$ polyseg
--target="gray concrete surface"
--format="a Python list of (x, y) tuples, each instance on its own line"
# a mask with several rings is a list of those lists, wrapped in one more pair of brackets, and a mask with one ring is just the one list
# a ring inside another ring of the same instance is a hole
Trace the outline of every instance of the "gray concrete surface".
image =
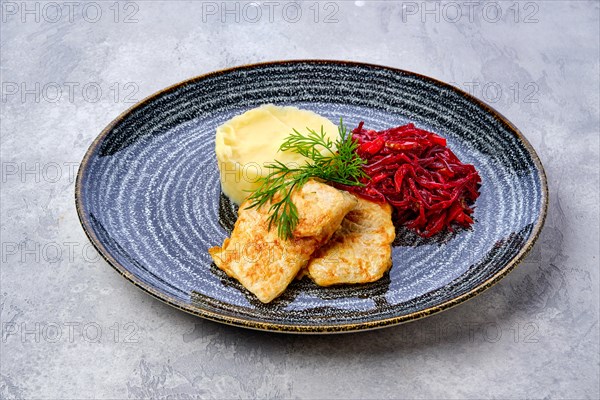
[[(114, 398), (328, 398), (351, 399), (392, 398), (599, 398), (599, 5), (597, 1), (446, 2), (442, 3), (363, 1), (241, 3), (165, 1), (104, 2), (1, 2), (1, 160), (2, 164), (0, 310), (1, 314), (0, 391), (1, 398), (103, 399)], [(451, 82), (490, 103), (519, 127), (539, 152), (549, 177), (551, 203), (546, 226), (531, 256), (497, 286), (461, 306), (429, 318), (398, 327), (352, 335), (319, 337), (275, 335), (223, 326), (181, 313), (137, 290), (101, 260), (88, 243), (77, 219), (73, 198), (75, 169), (96, 134), (132, 102), (188, 77), (239, 64), (294, 58), (348, 59), (400, 67)]]

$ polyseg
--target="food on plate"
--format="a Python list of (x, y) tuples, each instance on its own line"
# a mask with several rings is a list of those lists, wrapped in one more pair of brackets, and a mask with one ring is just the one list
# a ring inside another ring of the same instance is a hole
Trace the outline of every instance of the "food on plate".
[(337, 136), (337, 126), (327, 119), (311, 111), (289, 106), (284, 107), (268, 104), (247, 111), (240, 115), (234, 117), (218, 127), (215, 140), (215, 148), (220, 174), (222, 191), (234, 202), (239, 205), (260, 185), (259, 178), (268, 175), (269, 170), (265, 167), (265, 163), (271, 163), (276, 159), (283, 164), (292, 166), (304, 164), (307, 158), (296, 152), (284, 150), (280, 151), (281, 144), (294, 129), (304, 130), (306, 127), (316, 131), (323, 129), (327, 138), (334, 141)]
[(247, 202), (240, 207), (238, 218), (230, 238), (225, 240), (222, 247), (214, 247), (208, 250), (218, 268), (237, 280), (261, 301), (267, 303), (281, 294), (302, 268), (306, 265), (314, 251), (324, 244), (339, 227), (344, 217), (357, 203), (356, 198), (350, 194), (314, 180), (309, 180), (291, 195), (297, 208), (299, 221), (294, 230), (292, 239), (282, 241), (275, 230), (269, 228), (268, 206), (249, 208)]
[(330, 240), (317, 250), (312, 256), (306, 268), (306, 273), (317, 285), (324, 286), (373, 282), (379, 280), (392, 265), (391, 252), (391, 245), (395, 237), (395, 230), (392, 220), (392, 207), (386, 203), (379, 203), (359, 198), (357, 205), (345, 217), (341, 225), (334, 233)]
[(266, 165), (271, 172), (267, 176), (260, 178), (261, 185), (249, 196), (250, 203), (249, 207), (257, 207), (266, 204), (270, 204), (269, 226), (276, 224), (279, 236), (283, 239), (290, 239), (298, 220), (296, 207), (290, 194), (302, 187), (309, 179), (315, 178), (325, 182), (334, 183), (348, 187), (355, 185), (362, 185), (359, 179), (367, 177), (362, 168), (364, 160), (359, 157), (356, 151), (357, 144), (340, 119), (339, 135), (334, 142), (330, 139), (323, 127), (318, 132), (307, 127), (307, 133), (303, 134), (296, 130), (287, 136), (281, 145), (279, 150), (292, 152), (307, 158), (304, 164), (294, 167), (286, 165), (278, 160)]
[[(216, 151), (220, 169), (223, 192), (240, 205), (237, 221), (230, 237), (221, 246), (208, 249), (217, 267), (236, 279), (262, 302), (268, 303), (281, 294), (294, 278), (307, 276), (320, 286), (368, 283), (379, 279), (391, 268), (391, 245), (395, 237), (395, 226), (403, 225), (426, 238), (458, 226), (469, 227), (473, 222), (473, 204), (479, 195), (480, 177), (474, 166), (462, 163), (448, 147), (444, 138), (410, 124), (378, 131), (366, 129), (362, 121), (353, 131), (348, 131), (340, 119), (339, 127), (312, 112), (290, 107), (267, 105), (249, 111), (229, 121), (217, 129)], [(247, 165), (260, 166), (248, 173)]]
[(386, 201), (395, 207), (397, 223), (405, 226), (424, 237), (430, 237), (447, 229), (452, 231), (454, 225), (468, 227), (473, 223), (472, 214), (474, 210), (472, 205), (478, 197), (481, 178), (473, 165), (462, 163), (458, 158), (446, 145), (446, 140), (438, 135), (416, 127), (412, 123), (380, 131), (367, 130), (362, 121), (357, 128), (353, 130), (353, 138), (359, 145), (356, 153), (367, 162), (363, 169), (369, 177), (362, 181), (362, 186), (353, 185), (344, 188), (358, 195), (376, 201)]

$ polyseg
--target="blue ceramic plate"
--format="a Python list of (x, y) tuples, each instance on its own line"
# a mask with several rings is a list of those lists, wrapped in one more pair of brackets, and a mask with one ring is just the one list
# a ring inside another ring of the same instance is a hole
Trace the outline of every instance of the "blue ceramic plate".
[[(244, 66), (199, 76), (156, 93), (123, 113), (98, 136), (83, 159), (76, 184), (76, 205), (83, 228), (102, 256), (124, 277), (157, 298), (184, 311), (219, 322), (258, 329), (295, 332), (333, 332), (363, 330), (401, 323), (435, 313), (467, 300), (497, 282), (521, 261), (540, 233), (547, 209), (547, 185), (540, 159), (522, 134), (498, 112), (471, 96), (447, 84), (414, 73), (382, 66), (336, 61), (287, 61)], [(473, 229), (424, 240), (400, 228), (393, 250), (393, 268), (381, 280), (372, 284), (321, 288), (306, 279), (292, 283), (282, 296), (266, 306), (214, 266), (206, 250), (223, 242), (235, 222), (235, 208), (221, 193), (214, 147), (215, 128), (237, 114), (266, 103), (296, 106), (314, 111), (336, 122), (341, 116), (350, 128), (364, 120), (367, 128), (380, 129), (411, 122), (442, 135), (462, 161), (474, 164), (482, 177), (481, 195), (476, 204)]]

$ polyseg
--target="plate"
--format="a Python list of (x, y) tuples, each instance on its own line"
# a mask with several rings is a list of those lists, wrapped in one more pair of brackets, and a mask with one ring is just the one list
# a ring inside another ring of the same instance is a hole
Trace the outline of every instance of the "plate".
[[(227, 69), (192, 78), (158, 92), (125, 111), (100, 133), (84, 156), (76, 181), (76, 206), (82, 226), (94, 246), (112, 267), (141, 289), (176, 308), (212, 320), (248, 328), (299, 333), (358, 331), (402, 323), (439, 312), (469, 299), (497, 282), (521, 261), (537, 239), (545, 219), (548, 197), (544, 168), (531, 145), (509, 121), (492, 108), (464, 92), (445, 83), (415, 73), (382, 66), (343, 61), (303, 60), (264, 63)], [(265, 103), (292, 105), (312, 110), (337, 122), (341, 116), (350, 128), (363, 121), (368, 128), (381, 129), (410, 122), (446, 137), (449, 146), (463, 162), (474, 164), (482, 177), (481, 195), (476, 203), (473, 228), (424, 240), (400, 228), (393, 246), (393, 268), (379, 281), (372, 284), (319, 288), (307, 279), (293, 282), (281, 297), (266, 306), (215, 267), (206, 249), (222, 243), (234, 225), (236, 208), (221, 193), (214, 146), (215, 127), (236, 115)]]

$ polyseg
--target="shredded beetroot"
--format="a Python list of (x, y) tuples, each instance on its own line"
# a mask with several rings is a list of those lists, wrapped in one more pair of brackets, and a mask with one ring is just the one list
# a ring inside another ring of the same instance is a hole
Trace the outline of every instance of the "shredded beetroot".
[(365, 129), (362, 121), (357, 128), (353, 130), (353, 137), (359, 144), (357, 152), (368, 163), (363, 167), (371, 179), (365, 179), (363, 188), (348, 186), (343, 188), (362, 197), (379, 202), (388, 201), (396, 210), (397, 222), (415, 231), (423, 237), (429, 237), (446, 229), (453, 230), (453, 225), (468, 227), (472, 224), (473, 204), (479, 195), (478, 189), (481, 179), (473, 164), (463, 164), (447, 146), (444, 138), (410, 124), (379, 131)]

